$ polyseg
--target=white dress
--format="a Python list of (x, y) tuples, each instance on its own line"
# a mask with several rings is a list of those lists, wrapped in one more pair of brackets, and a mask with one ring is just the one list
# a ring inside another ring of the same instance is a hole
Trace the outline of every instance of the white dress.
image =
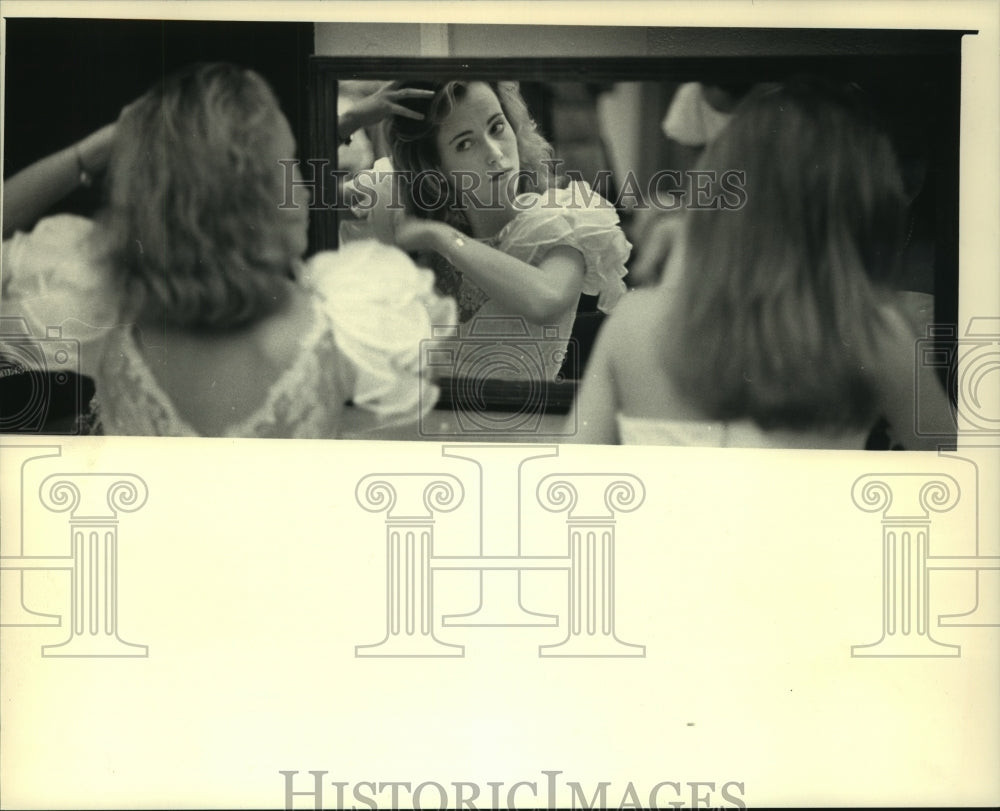
[[(513, 202), (519, 213), (493, 237), (480, 241), (536, 268), (551, 249), (565, 245), (581, 252), (586, 266), (581, 293), (598, 297), (598, 309), (608, 314), (627, 289), (623, 279), (632, 247), (621, 228), (614, 206), (583, 181), (573, 181), (565, 188), (519, 194)], [(450, 367), (439, 371), (460, 377), (496, 376), (522, 380), (555, 380), (560, 372), (577, 312), (577, 300), (549, 324), (536, 325), (519, 316), (513, 315), (454, 267), (440, 258), (433, 260), (439, 290), (455, 298), (460, 320)], [(372, 235), (369, 221), (347, 220), (341, 223), (340, 237), (343, 244)]]
[[(299, 282), (311, 295), (314, 318), (300, 340), (301, 350), (289, 366), (271, 385), (261, 405), (251, 415), (225, 427), (222, 437), (337, 437), (344, 405), (348, 399), (386, 423), (415, 421), (435, 404), (437, 390), (420, 376), (421, 341), (432, 338), (432, 327), (455, 324), (454, 303), (433, 293), (433, 274), (418, 269), (402, 251), (373, 242), (358, 242), (336, 252), (322, 252), (309, 259), (301, 269)], [(119, 298), (109, 270), (99, 259), (94, 223), (84, 218), (61, 214), (41, 221), (30, 234), (18, 234), (3, 243), (1, 316), (23, 319), (33, 337), (56, 336), (79, 346), (79, 372), (95, 379), (97, 411), (103, 433), (115, 435), (195, 436), (198, 432), (183, 418), (146, 363), (133, 335), (133, 325), (119, 318)]]
[(669, 420), (629, 416), (619, 413), (617, 419), (620, 442), (626, 445), (663, 445), (724, 448), (769, 448), (863, 450), (870, 430), (850, 430), (840, 433), (825, 432), (818, 430), (803, 431), (777, 430), (765, 431), (750, 420), (727, 422), (692, 420)]
[[(582, 293), (598, 297), (597, 307), (608, 314), (627, 289), (623, 279), (627, 272), (625, 265), (632, 248), (621, 228), (614, 206), (583, 181), (573, 181), (565, 188), (518, 195), (514, 200), (519, 213), (486, 243), (532, 266), (538, 266), (551, 249), (561, 246), (573, 247), (583, 255), (585, 265)], [(488, 346), (490, 336), (505, 336), (501, 339), (513, 344), (521, 337), (529, 351), (522, 354), (520, 368), (511, 369), (511, 376), (554, 381), (559, 373), (576, 316), (577, 300), (550, 324), (536, 325), (514, 316), (466, 278), (462, 280), (458, 294), (461, 322), (459, 336)]]

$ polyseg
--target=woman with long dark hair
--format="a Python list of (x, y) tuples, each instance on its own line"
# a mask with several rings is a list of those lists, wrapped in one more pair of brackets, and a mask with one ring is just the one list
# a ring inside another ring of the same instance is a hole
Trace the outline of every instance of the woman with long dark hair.
[(946, 397), (932, 370), (916, 367), (914, 333), (894, 297), (891, 284), (901, 257), (905, 197), (893, 150), (855, 90), (807, 79), (756, 90), (741, 104), (730, 124), (707, 149), (698, 168), (715, 173), (714, 204), (687, 209), (680, 245), (672, 252), (665, 277), (672, 283), (633, 294), (602, 331), (577, 404), (579, 442), (861, 448), (874, 422), (883, 416), (907, 448), (934, 447), (934, 440), (916, 433), (915, 374), (922, 375), (923, 415), (945, 434), (955, 432)]

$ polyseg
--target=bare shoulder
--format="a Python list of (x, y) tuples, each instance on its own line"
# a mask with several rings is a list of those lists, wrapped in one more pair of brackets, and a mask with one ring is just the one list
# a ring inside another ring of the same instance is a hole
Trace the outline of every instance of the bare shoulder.
[(312, 333), (317, 326), (316, 319), (322, 317), (313, 303), (313, 294), (299, 285), (289, 284), (289, 295), (285, 307), (261, 321), (254, 329), (254, 343), (262, 355), (271, 363), (280, 368), (289, 365), (301, 350), (304, 337)]
[(631, 291), (620, 300), (602, 328), (601, 337), (613, 355), (626, 355), (632, 362), (648, 363), (646, 354), (662, 342), (662, 333), (668, 324), (667, 311), (669, 303), (661, 287)]
[(605, 329), (613, 336), (631, 335), (654, 326), (661, 321), (662, 297), (660, 290), (654, 289), (633, 290), (619, 300), (605, 325)]

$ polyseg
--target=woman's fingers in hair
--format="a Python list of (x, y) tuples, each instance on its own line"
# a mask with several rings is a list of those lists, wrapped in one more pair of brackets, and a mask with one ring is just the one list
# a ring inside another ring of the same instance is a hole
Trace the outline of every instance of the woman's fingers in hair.
[(434, 97), (434, 91), (425, 89), (411, 88), (403, 88), (401, 89), (387, 89), (382, 92), (390, 109), (394, 114), (416, 120), (423, 120), (425, 116), (397, 102), (409, 99), (428, 99)]
[(426, 117), (421, 113), (417, 112), (400, 104), (390, 102), (389, 107), (393, 114), (417, 120), (422, 120)]
[(395, 99), (412, 98), (430, 98), (434, 96), (434, 91), (429, 89), (411, 88), (400, 88), (396, 89), (388, 89), (385, 94)]

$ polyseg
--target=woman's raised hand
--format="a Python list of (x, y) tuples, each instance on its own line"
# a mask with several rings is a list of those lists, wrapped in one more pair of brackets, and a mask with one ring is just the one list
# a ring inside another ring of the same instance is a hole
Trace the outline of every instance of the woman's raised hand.
[(58, 201), (76, 189), (90, 177), (103, 171), (107, 166), (117, 125), (112, 122), (82, 139), (30, 165), (5, 181), (2, 226), (3, 238), (7, 239), (16, 231), (28, 229)]
[(424, 116), (400, 103), (408, 99), (424, 99), (433, 97), (434, 91), (412, 88), (398, 88), (395, 83), (389, 83), (376, 92), (360, 99), (350, 108), (338, 117), (338, 134), (343, 138), (359, 129), (373, 125), (392, 115), (398, 115), (422, 121)]

